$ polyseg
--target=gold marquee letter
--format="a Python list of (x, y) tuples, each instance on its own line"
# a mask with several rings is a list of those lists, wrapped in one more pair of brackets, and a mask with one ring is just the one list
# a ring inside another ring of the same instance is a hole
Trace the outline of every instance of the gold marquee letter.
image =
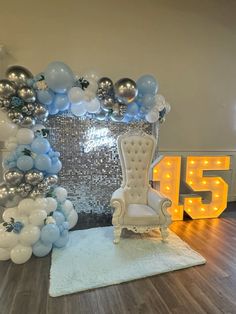
[(203, 176), (203, 171), (210, 170), (228, 170), (230, 163), (230, 156), (211, 156), (207, 157), (199, 156), (187, 156), (186, 177), (186, 182), (191, 188), (195, 192), (202, 192), (211, 191), (211, 203), (202, 203), (202, 197), (199, 196), (195, 197), (189, 197), (185, 198), (184, 203), (184, 209), (189, 215), (192, 219), (205, 218), (215, 218), (219, 216), (225, 209), (227, 205), (227, 201), (228, 185), (221, 177), (217, 177)]

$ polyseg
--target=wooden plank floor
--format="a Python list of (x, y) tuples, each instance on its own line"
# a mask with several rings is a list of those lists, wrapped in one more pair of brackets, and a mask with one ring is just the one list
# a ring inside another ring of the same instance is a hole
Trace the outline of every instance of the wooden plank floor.
[(182, 313), (236, 313), (236, 207), (235, 210), (224, 214), (221, 219), (216, 219), (176, 222), (172, 224), (171, 229), (207, 259), (206, 265), (186, 269), (118, 285), (56, 298), (48, 297), (50, 256), (41, 259), (33, 258), (24, 265), (15, 265), (9, 262), (0, 262), (0, 314), (58, 314), (77, 313), (81, 314), (92, 313), (120, 314), (131, 313)]

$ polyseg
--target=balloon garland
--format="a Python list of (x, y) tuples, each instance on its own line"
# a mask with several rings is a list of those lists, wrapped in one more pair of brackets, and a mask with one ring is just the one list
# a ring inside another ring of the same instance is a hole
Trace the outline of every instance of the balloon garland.
[(152, 75), (144, 75), (136, 81), (128, 78), (122, 78), (114, 84), (110, 78), (104, 77), (100, 78), (93, 72), (86, 73), (83, 77), (76, 76), (68, 66), (61, 62), (51, 62), (43, 72), (35, 76), (27, 69), (21, 66), (12, 66), (8, 68), (5, 79), (0, 80), (0, 140), (6, 142), (6, 146), (10, 153), (3, 161), (4, 175), (4, 181), (0, 186), (0, 205), (6, 208), (3, 213), (3, 221), (0, 225), (0, 260), (11, 260), (18, 264), (26, 262), (33, 255), (40, 257), (47, 255), (53, 247), (61, 247), (65, 246), (69, 238), (68, 230), (74, 227), (77, 222), (78, 216), (72, 204), (67, 198), (67, 191), (58, 185), (58, 173), (61, 169), (60, 153), (53, 150), (48, 140), (49, 131), (43, 126), (49, 115), (55, 115), (69, 110), (75, 116), (101, 120), (127, 123), (143, 120), (151, 123), (158, 122), (163, 123), (166, 115), (170, 110), (170, 106), (162, 95), (158, 94), (158, 83)]

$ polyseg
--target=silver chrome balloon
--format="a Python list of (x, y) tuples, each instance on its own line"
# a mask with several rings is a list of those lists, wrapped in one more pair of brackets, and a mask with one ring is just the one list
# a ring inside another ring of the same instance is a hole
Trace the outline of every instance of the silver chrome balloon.
[(0, 206), (4, 206), (8, 199), (8, 188), (6, 184), (2, 183), (0, 186)]
[(6, 110), (10, 107), (11, 103), (9, 99), (0, 98), (0, 108), (3, 108), (1, 109)]
[(23, 127), (24, 127), (28, 128), (33, 126), (35, 125), (35, 121), (33, 117), (29, 116), (25, 116), (20, 122), (19, 124)]
[(37, 185), (37, 189), (42, 193), (46, 193), (50, 190), (50, 186), (48, 184), (45, 180), (45, 179)]
[(106, 77), (103, 77), (99, 79), (97, 83), (98, 84), (98, 88), (100, 88), (104, 90), (108, 90), (112, 88), (113, 87), (113, 83), (111, 79)]
[(21, 113), (13, 110), (8, 112), (8, 116), (12, 121), (13, 123), (20, 124), (22, 122), (23, 116)]
[(44, 196), (44, 193), (40, 191), (36, 186), (31, 192), (29, 195), (30, 197), (35, 198), (39, 196)]
[(51, 175), (47, 177), (46, 176), (45, 181), (50, 187), (56, 185), (58, 182), (58, 176), (56, 175)]
[(125, 109), (127, 106), (123, 104), (115, 103), (113, 107), (113, 111), (111, 115), (112, 116), (110, 116), (113, 121), (118, 122), (122, 121), (124, 119), (124, 115), (126, 111)]
[(5, 207), (14, 207), (18, 204), (21, 199), (19, 195), (17, 193), (17, 188), (15, 187), (10, 187), (8, 190), (8, 199), (6, 203), (5, 202)]
[(41, 182), (44, 178), (44, 177), (43, 173), (37, 170), (32, 170), (28, 171), (25, 175), (25, 182), (31, 185), (35, 186)]
[(15, 168), (16, 169), (11, 169), (5, 172), (4, 175), (4, 179), (6, 183), (12, 186), (16, 186), (22, 182), (24, 176), (23, 173), (19, 169)]
[(32, 190), (32, 186), (29, 184), (25, 183), (21, 183), (16, 189), (17, 193), (22, 197), (23, 197), (23, 198), (28, 196), (28, 195)]
[(131, 79), (127, 78), (123, 78), (116, 82), (114, 86), (115, 97), (121, 102), (127, 104), (133, 102), (136, 97), (138, 93), (138, 89), (136, 83)]
[(43, 121), (47, 119), (49, 113), (45, 106), (44, 106), (40, 104), (36, 104), (35, 108), (34, 109), (34, 117), (38, 120), (39, 120)]
[(10, 187), (10, 188), (4, 183), (0, 185), (0, 205), (6, 207), (13, 207), (19, 204), (20, 198), (17, 194), (16, 187)]
[(17, 92), (19, 97), (24, 100), (24, 101), (28, 103), (33, 102), (35, 102), (36, 98), (36, 95), (34, 90), (30, 87), (26, 86), (23, 86), (19, 88)]
[(8, 80), (4, 79), (0, 80), (0, 97), (3, 98), (8, 98), (14, 95), (15, 95), (16, 91), (16, 87), (14, 83)]
[(109, 98), (105, 98), (101, 103), (101, 107), (104, 111), (109, 112), (113, 107), (114, 103), (114, 99), (111, 97), (107, 97)]
[(7, 79), (8, 79), (13, 82), (19, 87), (26, 85), (28, 79), (32, 79), (33, 78), (33, 74), (27, 69), (21, 66), (15, 65), (10, 67), (9, 67), (6, 72)]

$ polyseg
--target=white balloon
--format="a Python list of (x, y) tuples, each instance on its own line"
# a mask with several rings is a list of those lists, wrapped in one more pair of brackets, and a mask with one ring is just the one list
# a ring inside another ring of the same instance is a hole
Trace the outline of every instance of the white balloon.
[(73, 203), (69, 200), (67, 200), (61, 205), (61, 209), (64, 215), (67, 217), (74, 209)]
[(10, 259), (10, 249), (0, 248), (0, 259), (1, 261), (5, 261)]
[(25, 246), (21, 244), (19, 244), (13, 248), (10, 253), (11, 260), (15, 263), (17, 264), (21, 264), (24, 263), (29, 260), (32, 254), (32, 248), (28, 246)]
[(159, 94), (158, 93), (155, 97), (155, 101), (158, 105), (161, 104), (165, 104), (165, 97), (163, 95)]
[(159, 112), (160, 112), (165, 108), (165, 104), (160, 104), (158, 105), (157, 106)]
[(11, 152), (15, 150), (17, 146), (17, 144), (15, 143), (6, 143), (5, 145), (7, 150)]
[(78, 220), (78, 215), (76, 211), (74, 210), (72, 211), (71, 212), (67, 217), (67, 220), (69, 224), (69, 229), (73, 228), (76, 224)]
[(49, 214), (57, 209), (57, 203), (56, 199), (55, 199), (52, 197), (48, 197), (46, 198), (47, 202), (46, 210), (47, 214)]
[(17, 234), (13, 232), (9, 232), (3, 231), (1, 229), (0, 234), (0, 247), (3, 248), (11, 248), (15, 246), (18, 242), (18, 234)]
[(67, 196), (67, 190), (65, 188), (61, 187), (57, 187), (54, 189), (54, 193), (56, 197), (56, 199), (60, 202), (64, 202), (66, 200)]
[(171, 105), (170, 104), (166, 102), (165, 105), (166, 110), (166, 114), (168, 114), (171, 110)]
[(12, 136), (8, 138), (8, 142), (16, 143), (17, 145), (17, 140), (16, 136)]
[(31, 213), (35, 208), (35, 201), (33, 199), (27, 198), (22, 200), (21, 200), (18, 205), (19, 212), (21, 215), (25, 215), (29, 216)]
[(7, 115), (4, 111), (0, 110), (0, 141), (4, 141), (8, 139), (10, 136), (14, 136), (16, 133), (18, 129), (18, 126), (10, 121), (10, 120)]
[(86, 110), (90, 113), (97, 113), (100, 109), (100, 103), (98, 99), (96, 98), (92, 99), (91, 101), (87, 102), (86, 103), (85, 108), (86, 106)]
[(27, 128), (23, 128), (19, 129), (19, 130), (16, 135), (18, 143), (19, 144), (31, 144), (34, 138), (34, 132), (31, 130)]
[(35, 210), (46, 210), (47, 206), (47, 199), (45, 198), (36, 198), (35, 201)]
[(15, 218), (18, 214), (18, 208), (16, 207), (12, 207), (14, 208), (8, 208), (4, 210), (2, 217), (4, 221), (9, 222), (10, 220), (10, 218)]
[(21, 243), (27, 246), (32, 245), (38, 241), (40, 237), (40, 231), (39, 227), (38, 227), (34, 225), (30, 224), (26, 226), (25, 226), (21, 231), (19, 235), (19, 239)]
[(6, 142), (5, 140), (5, 145), (7, 149), (7, 150), (11, 152), (11, 151), (15, 150), (18, 144), (17, 142), (17, 138), (16, 137), (12, 137), (12, 135)]
[(29, 215), (29, 220), (30, 224), (37, 226), (42, 226), (44, 224), (44, 220), (47, 218), (47, 214), (45, 210), (34, 210), (30, 216)]
[(100, 76), (97, 71), (93, 70), (90, 70), (86, 72), (83, 76), (84, 78), (90, 82), (90, 81), (94, 81), (97, 82)]
[(89, 85), (86, 90), (88, 90), (88, 89), (96, 94), (97, 88), (98, 90), (98, 85), (96, 80), (92, 79), (89, 80)]
[(79, 87), (74, 87), (70, 89), (68, 93), (68, 97), (72, 105), (73, 104), (77, 104), (81, 102), (84, 98), (84, 91)]
[(151, 111), (147, 113), (145, 117), (146, 119), (149, 123), (153, 123), (157, 121), (158, 121), (159, 117), (159, 113), (151, 110)]
[(72, 114), (74, 114), (76, 116), (83, 116), (86, 112), (85, 103), (83, 102), (79, 102), (81, 103), (73, 104), (71, 106), (71, 110)]
[(90, 88), (87, 88), (84, 93), (84, 99), (86, 102), (90, 102), (91, 100), (95, 98), (96, 94), (96, 92), (93, 92), (95, 91), (88, 89)]

